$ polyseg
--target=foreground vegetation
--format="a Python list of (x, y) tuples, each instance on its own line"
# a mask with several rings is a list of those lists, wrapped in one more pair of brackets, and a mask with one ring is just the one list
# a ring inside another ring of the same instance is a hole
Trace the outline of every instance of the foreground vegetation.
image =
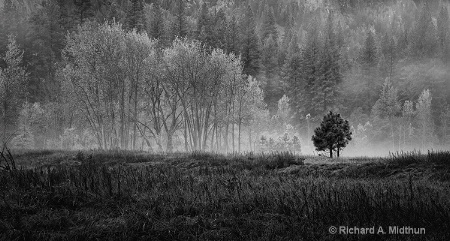
[[(383, 159), (320, 159), (309, 157), (300, 157), (287, 153), (264, 155), (231, 155), (227, 156), (202, 153), (161, 155), (131, 152), (68, 152), (43, 151), (15, 153), (9, 157), (5, 151), (1, 159), (1, 166), (8, 166), (0, 170), (0, 231), (2, 240), (238, 240), (369, 240), (373, 239), (394, 240), (450, 240), (450, 191), (449, 187), (450, 153), (444, 152), (423, 154), (418, 153), (400, 154)], [(426, 228), (426, 235), (385, 235), (377, 237), (364, 235), (330, 235), (327, 229), (331, 226), (372, 227), (405, 226)]]

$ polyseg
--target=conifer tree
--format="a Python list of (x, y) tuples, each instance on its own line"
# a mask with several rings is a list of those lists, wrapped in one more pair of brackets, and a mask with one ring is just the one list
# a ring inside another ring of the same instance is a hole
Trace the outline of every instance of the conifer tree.
[(160, 40), (164, 35), (164, 21), (161, 8), (159, 4), (157, 3), (155, 3), (153, 13), (153, 17), (152, 15), (151, 21), (148, 32), (151, 37)]
[(57, 71), (58, 63), (61, 59), (61, 51), (64, 47), (65, 35), (68, 30), (63, 28), (63, 20), (60, 15), (62, 10), (55, 0), (44, 2), (41, 9), (31, 16), (30, 21), (31, 28), (29, 34), (31, 41), (31, 54), (33, 57), (29, 62), (30, 79), (28, 83), (29, 101), (34, 102), (41, 101), (56, 101), (60, 91), (60, 85), (55, 76)]
[(264, 12), (263, 15), (263, 20), (262, 27), (261, 32), (262, 30), (261, 37), (262, 35), (261, 40), (264, 41), (268, 38), (270, 37), (274, 38), (275, 42), (279, 41), (278, 40), (278, 35), (273, 9), (271, 8), (266, 7)]
[(362, 49), (360, 57), (360, 63), (362, 68), (360, 77), (361, 81), (365, 86), (364, 93), (365, 98), (360, 102), (362, 108), (365, 113), (370, 113), (373, 103), (377, 100), (378, 96), (377, 92), (378, 92), (381, 87), (382, 83), (382, 78), (379, 78), (378, 67), (378, 52), (375, 41), (374, 34), (371, 30), (369, 30), (366, 37), (363, 49)]
[(421, 147), (422, 149), (426, 148), (430, 148), (433, 141), (434, 131), (434, 126), (432, 116), (431, 107), (431, 103), (432, 99), (430, 91), (427, 89), (422, 92), (416, 104), (417, 116), (419, 124), (419, 131), (421, 143)]
[(174, 28), (174, 22), (172, 19), (168, 19), (168, 20), (164, 22), (163, 29), (163, 34), (159, 41), (159, 45), (166, 47), (170, 46), (175, 39)]
[(374, 67), (377, 63), (377, 50), (375, 42), (374, 35), (372, 31), (368, 31), (367, 35), (361, 55), (361, 63), (366, 70), (367, 68)]
[(143, 0), (131, 0), (131, 5), (128, 10), (126, 21), (126, 28), (129, 30), (136, 29), (137, 32), (142, 32), (145, 28), (144, 8), (144, 4)]
[(240, 43), (239, 37), (238, 28), (236, 20), (237, 19), (233, 16), (229, 22), (228, 20), (227, 27), (226, 33), (227, 31), (226, 38), (226, 49), (228, 53), (234, 53), (236, 56), (239, 52), (239, 41)]
[(404, 102), (402, 110), (402, 115), (403, 129), (402, 127), (403, 133), (403, 144), (406, 148), (406, 146), (410, 146), (410, 142), (412, 138), (413, 132), (413, 127), (412, 123), (415, 115), (414, 105), (415, 104), (411, 101), (408, 100)]
[(339, 114), (335, 114), (331, 111), (326, 115), (324, 116), (320, 126), (316, 128), (313, 135), (312, 140), (317, 151), (329, 151), (331, 159), (333, 156), (333, 151), (336, 151), (339, 158), (340, 152), (352, 139), (350, 130), (350, 126), (348, 120), (344, 120)]
[(315, 84), (316, 94), (313, 102), (316, 110), (321, 111), (324, 113), (337, 107), (338, 95), (339, 95), (338, 88), (339, 85), (342, 81), (342, 77), (339, 64), (340, 58), (338, 47), (336, 43), (336, 38), (333, 29), (333, 17), (330, 12), (327, 22), (325, 32), (325, 39), (320, 58), (319, 59), (319, 73), (318, 78)]
[(273, 79), (277, 71), (278, 64), (277, 59), (277, 46), (273, 37), (270, 37), (265, 40), (262, 51), (261, 58), (261, 62), (263, 66), (265, 77), (268, 79)]
[(298, 43), (297, 38), (292, 38), (291, 42), (288, 44), (287, 53), (284, 63), (281, 70), (281, 75), (286, 86), (290, 86), (287, 88), (291, 88), (293, 85), (291, 84), (297, 82), (291, 80), (296, 80), (296, 78), (301, 76), (301, 70), (300, 72), (301, 62), (301, 52)]
[(401, 29), (399, 34), (398, 32), (398, 40), (396, 46), (396, 52), (398, 53), (399, 57), (405, 57), (408, 51), (408, 47), (410, 44), (410, 40), (409, 31), (406, 29), (402, 30)]
[(188, 28), (186, 19), (185, 6), (185, 0), (177, 0), (176, 6), (175, 9), (175, 19), (172, 27), (173, 35), (180, 38), (186, 37), (188, 33)]
[(199, 16), (197, 20), (197, 32), (199, 33), (203, 27), (208, 26), (210, 21), (209, 16), (207, 4), (204, 2), (201, 7)]
[(255, 32), (255, 22), (252, 10), (249, 4), (246, 9), (245, 15), (241, 23), (241, 52), (240, 50), (241, 55), (241, 59), (243, 66), (243, 73), (247, 75), (255, 76), (259, 73), (260, 63), (260, 52), (259, 41), (258, 37)]
[(72, 11), (72, 6), (66, 1), (61, 0), (57, 0), (57, 4), (59, 9), (58, 20), (59, 18), (58, 23), (62, 29), (66, 32), (71, 30), (76, 27), (79, 21), (79, 15), (73, 16)]
[(438, 42), (441, 54), (441, 58), (445, 61), (449, 61), (450, 59), (450, 21), (447, 8), (443, 6), (440, 11), (437, 21), (437, 26)]
[(381, 45), (381, 51), (383, 55), (383, 61), (380, 61), (380, 64), (384, 67), (383, 69), (385, 74), (391, 78), (392, 78), (394, 72), (396, 59), (397, 55), (395, 46), (395, 42), (392, 36), (387, 33), (383, 37)]
[(211, 29), (210, 17), (208, 12), (208, 8), (205, 2), (202, 5), (199, 16), (197, 22), (197, 27), (196, 31), (197, 39), (198, 39), (202, 42), (208, 45), (211, 45), (212, 36)]
[(389, 124), (391, 133), (389, 135), (391, 136), (392, 140), (393, 149), (395, 149), (395, 137), (394, 132), (395, 128), (394, 127), (395, 123), (394, 122), (395, 118), (401, 110), (400, 104), (398, 100), (398, 92), (396, 88), (392, 84), (391, 80), (388, 78), (386, 78), (380, 97), (376, 102), (372, 109), (372, 113), (381, 120), (387, 120)]
[(277, 102), (282, 96), (283, 87), (278, 76), (277, 47), (275, 41), (273, 37), (268, 37), (265, 42), (262, 51), (261, 59), (264, 75), (266, 82), (264, 92), (266, 93), (265, 100), (268, 105), (269, 111), (272, 113), (276, 112)]
[(290, 99), (285, 95), (283, 95), (277, 102), (277, 117), (278, 117), (282, 124), (282, 130), (284, 131), (286, 130), (286, 126), (290, 123), (291, 116), (291, 112)]
[(294, 37), (291, 29), (287, 27), (286, 27), (282, 40), (282, 41), (278, 49), (278, 58), (277, 56), (278, 61), (278, 65), (282, 68), (284, 66), (287, 56), (288, 58), (290, 44), (292, 40)]
[(216, 14), (214, 17), (214, 21), (212, 27), (212, 47), (216, 48), (225, 49), (226, 45), (226, 32), (227, 20), (224, 12), (221, 8)]
[(75, 9), (75, 13), (77, 17), (79, 25), (80, 24), (82, 24), (86, 19), (87, 18), (91, 16), (93, 14), (90, 12), (92, 5), (91, 0), (74, 0)]
[(299, 47), (296, 38), (293, 38), (288, 49), (289, 54), (286, 59), (282, 69), (283, 83), (285, 88), (285, 92), (287, 93), (291, 100), (291, 104), (295, 121), (296, 120), (299, 120), (301, 115), (303, 114), (302, 110), (304, 109), (303, 105), (304, 101), (304, 92), (305, 84), (302, 80), (301, 55)]
[(433, 56), (436, 50), (437, 39), (436, 38), (436, 30), (434, 25), (430, 8), (428, 2), (425, 2), (421, 10), (419, 18), (416, 21), (412, 42), (412, 53), (418, 57), (427, 56)]
[(9, 36), (9, 43), (7, 49), (8, 49), (3, 58), (3, 59), (6, 64), (6, 68), (0, 68), (0, 108), (2, 127), (2, 136), (4, 142), (12, 134), (15, 128), (19, 112), (20, 107), (25, 95), (24, 89), (27, 77), (27, 74), (22, 66), (23, 52), (18, 47), (15, 40), (12, 36)]
[(305, 114), (309, 114), (314, 117), (318, 115), (318, 110), (315, 109), (313, 105), (313, 98), (318, 94), (316, 89), (315, 89), (319, 74), (319, 68), (318, 63), (320, 54), (319, 50), (320, 48), (318, 38), (318, 31), (316, 27), (312, 26), (309, 30), (306, 42), (302, 49), (301, 70), (303, 78), (302, 82), (304, 83), (304, 94), (305, 100), (304, 104), (305, 108)]
[[(18, 14), (13, 3), (12, 4), (12, 0), (5, 0), (3, 4), (3, 8), (0, 8), (0, 53), (4, 53), (7, 49), (8, 41), (8, 36), (15, 32), (15, 23), (17, 14)], [(3, 67), (2, 59), (0, 59), (0, 67)]]
[(398, 101), (398, 93), (397, 89), (393, 86), (391, 80), (388, 78), (386, 78), (380, 97), (375, 104), (373, 108), (373, 113), (378, 117), (383, 119), (386, 118), (391, 119), (395, 117), (401, 109), (400, 105)]
[(11, 145), (13, 148), (22, 149), (32, 149), (35, 147), (35, 143), (34, 136), (32, 132), (29, 119), (30, 119), (30, 110), (31, 106), (27, 103), (25, 103), (20, 113), (19, 121), (18, 122), (17, 135), (14, 136), (11, 141)]

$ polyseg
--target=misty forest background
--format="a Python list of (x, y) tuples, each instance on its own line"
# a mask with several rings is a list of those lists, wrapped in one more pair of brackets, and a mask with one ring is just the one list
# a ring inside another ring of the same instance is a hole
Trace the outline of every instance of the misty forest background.
[(314, 130), (328, 111), (339, 112), (352, 126), (353, 138), (343, 155), (379, 155), (384, 151), (440, 149), (450, 146), (450, 5), (448, 1), (386, 0), (382, 1), (342, 0), (333, 1), (309, 0), (188, 0), (128, 0), (49, 0), (43, 1), (21, 0), (0, 0), (0, 111), (1, 137), (10, 147), (25, 149), (122, 149), (172, 152), (197, 150), (218, 152), (288, 150), (310, 154), (314, 151), (311, 139)]

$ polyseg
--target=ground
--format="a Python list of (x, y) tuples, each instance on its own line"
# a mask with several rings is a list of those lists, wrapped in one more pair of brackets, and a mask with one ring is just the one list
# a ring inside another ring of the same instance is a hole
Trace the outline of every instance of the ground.
[[(220, 155), (195, 152), (190, 154), (177, 153), (168, 155), (133, 152), (110, 152), (88, 151), (78, 152), (56, 151), (12, 151), (17, 170), (0, 170), (0, 235), (5, 240), (225, 240), (450, 240), (450, 153), (445, 152), (421, 154), (411, 153), (383, 158), (330, 158), (306, 156), (297, 156), (287, 153), (270, 154)], [(382, 227), (388, 231), (389, 226), (425, 228), (426, 233), (418, 235), (396, 234), (330, 234), (330, 226), (369, 227)]]

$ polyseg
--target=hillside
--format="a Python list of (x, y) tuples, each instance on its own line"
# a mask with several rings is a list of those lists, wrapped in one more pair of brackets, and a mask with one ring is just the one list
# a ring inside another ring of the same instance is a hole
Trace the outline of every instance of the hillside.
[[(227, 152), (264, 150), (263, 139), (276, 141), (286, 135), (303, 147), (303, 154), (313, 154), (311, 135), (325, 114), (331, 111), (339, 113), (351, 124), (353, 136), (349, 155), (358, 155), (358, 150), (384, 153), (407, 150), (447, 149), (450, 142), (450, 33), (449, 2), (440, 0), (426, 1), (400, 0), (372, 1), (346, 0), (332, 1), (254, 0), (218, 1), (155, 0), (109, 1), (86, 0), (74, 1), (27, 1), (9, 0), (0, 2), (4, 5), (0, 19), (0, 65), (2, 75), (1, 116), (2, 140), (15, 148), (44, 149), (89, 149), (94, 148), (157, 151), (204, 151)], [(187, 103), (200, 105), (191, 110)], [(205, 88), (201, 86), (220, 86), (216, 88)]]

